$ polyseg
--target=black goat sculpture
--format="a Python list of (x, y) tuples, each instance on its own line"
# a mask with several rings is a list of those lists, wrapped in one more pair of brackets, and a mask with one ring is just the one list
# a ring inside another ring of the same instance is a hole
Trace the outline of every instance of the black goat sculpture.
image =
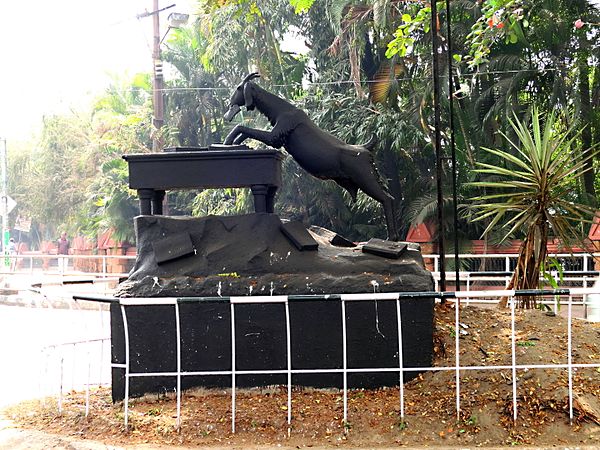
[(251, 73), (245, 78), (232, 95), (228, 112), (224, 116), (226, 120), (231, 121), (244, 105), (249, 110), (256, 109), (267, 117), (274, 128), (270, 131), (254, 129), (238, 124), (229, 134), (224, 141), (225, 145), (240, 144), (249, 137), (275, 148), (284, 147), (302, 168), (317, 178), (332, 180), (348, 191), (355, 201), (358, 188), (383, 205), (389, 239), (398, 241), (399, 237), (394, 219), (393, 196), (388, 192), (377, 171), (371, 151), (373, 146), (372, 142), (363, 146), (347, 144), (315, 125), (306, 113), (283, 99), (259, 87), (252, 80), (259, 77), (259, 73)]

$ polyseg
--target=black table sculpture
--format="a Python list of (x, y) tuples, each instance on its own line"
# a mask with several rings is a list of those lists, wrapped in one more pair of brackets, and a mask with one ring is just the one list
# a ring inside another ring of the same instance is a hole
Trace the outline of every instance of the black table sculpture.
[(229, 110), (225, 115), (225, 119), (231, 121), (243, 105), (249, 110), (256, 109), (267, 117), (273, 127), (272, 131), (259, 130), (240, 125), (236, 126), (225, 139), (224, 144), (240, 144), (247, 138), (255, 139), (275, 148), (284, 147), (303, 169), (318, 178), (332, 180), (348, 191), (354, 200), (359, 189), (383, 205), (389, 240), (398, 240), (399, 236), (394, 218), (393, 198), (386, 188), (375, 166), (372, 152), (372, 142), (363, 146), (347, 144), (316, 126), (304, 111), (297, 108), (285, 100), (261, 88), (250, 80), (259, 77), (259, 73), (252, 73), (247, 76), (237, 88), (231, 97)]
[(140, 203), (140, 214), (145, 215), (162, 215), (162, 202), (166, 190), (186, 188), (191, 189), (237, 187), (250, 187), (254, 197), (255, 213), (274, 213), (274, 200), (277, 189), (281, 186), (281, 164), (282, 156), (279, 151), (271, 149), (255, 150), (239, 149), (246, 146), (236, 146), (234, 150), (222, 150), (223, 146), (212, 146), (208, 149), (193, 149), (179, 148), (175, 151), (166, 151), (162, 153), (142, 154), (131, 154), (122, 156), (129, 164), (129, 187), (137, 190)]

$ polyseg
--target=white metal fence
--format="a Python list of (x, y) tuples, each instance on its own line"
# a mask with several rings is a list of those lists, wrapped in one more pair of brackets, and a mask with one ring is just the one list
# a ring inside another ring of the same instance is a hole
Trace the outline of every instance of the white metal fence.
[[(516, 253), (490, 254), (474, 254), (464, 253), (459, 255), (459, 269), (463, 272), (501, 271), (506, 272), (513, 272), (518, 256)], [(600, 257), (600, 253), (551, 253), (547, 256), (558, 262), (564, 271), (581, 272), (593, 271), (595, 268), (595, 261)], [(423, 254), (423, 258), (426, 263), (430, 263), (435, 274), (439, 274), (439, 266), (440, 256), (436, 254)], [(446, 264), (447, 275), (453, 276), (448, 267), (448, 263), (454, 263), (454, 255), (446, 254), (445, 258)]]
[[(237, 375), (287, 374), (287, 414), (288, 434), (291, 429), (293, 375), (309, 373), (340, 373), (343, 377), (343, 418), (345, 424), (348, 420), (348, 374), (360, 372), (378, 373), (389, 372), (398, 374), (398, 402), (401, 420), (405, 417), (404, 374), (410, 372), (437, 371), (454, 371), (456, 381), (456, 414), (460, 418), (461, 406), (461, 371), (490, 371), (511, 370), (513, 420), (517, 421), (518, 411), (517, 386), (517, 371), (533, 369), (555, 369), (566, 370), (568, 374), (568, 394), (569, 416), (573, 421), (573, 370), (585, 368), (600, 368), (600, 363), (573, 363), (572, 335), (573, 307), (585, 304), (588, 294), (600, 295), (600, 288), (573, 288), (552, 290), (526, 291), (502, 290), (439, 293), (429, 292), (347, 294), (319, 296), (256, 296), (220, 298), (128, 298), (116, 299), (86, 298), (90, 300), (113, 302), (119, 303), (124, 327), (125, 363), (111, 366), (125, 371), (124, 424), (128, 426), (130, 396), (129, 389), (131, 380), (140, 377), (176, 377), (176, 428), (181, 427), (182, 392), (182, 377), (220, 375), (231, 376), (231, 430), (235, 433), (236, 419), (236, 379)], [(466, 301), (473, 302), (496, 302), (502, 297), (510, 297), (511, 335), (510, 341), (511, 363), (507, 365), (460, 365), (460, 333), (455, 332), (455, 364), (448, 366), (418, 367), (407, 367), (403, 365), (402, 320), (402, 298), (435, 297), (455, 304), (455, 330), (460, 330), (460, 313)], [(333, 368), (296, 369), (292, 366), (289, 301), (306, 299), (336, 301), (341, 302), (341, 314), (343, 362), (341, 367)], [(228, 302), (230, 306), (231, 334), (231, 370), (205, 371), (190, 372), (182, 370), (182, 350), (179, 307), (183, 302), (214, 300)], [(358, 301), (395, 301), (397, 325), (398, 367), (349, 368), (347, 362), (346, 303)], [(275, 370), (236, 370), (235, 308), (241, 304), (267, 304), (278, 303), (285, 305), (285, 320), (286, 336), (287, 368)], [(557, 363), (553, 361), (542, 361), (538, 364), (521, 364), (517, 361), (515, 321), (515, 296), (535, 295), (544, 298), (543, 303), (554, 304), (558, 296), (561, 304), (567, 308), (567, 363)], [(131, 332), (127, 320), (128, 307), (140, 306), (151, 307), (156, 305), (172, 305), (176, 330), (176, 372), (137, 373), (131, 370), (129, 336)], [(600, 383), (600, 371), (598, 377)]]
[(110, 385), (111, 381), (110, 367), (111, 341), (110, 337), (100, 337), (78, 341), (49, 345), (41, 349), (41, 362), (39, 378), (39, 392), (41, 398), (58, 393), (57, 400), (59, 415), (63, 409), (63, 398), (65, 392), (76, 390), (85, 390), (85, 416), (89, 416), (90, 406), (90, 387), (95, 386), (99, 387)]
[(16, 274), (76, 275), (86, 274), (91, 276), (104, 277), (119, 277), (126, 276), (133, 266), (136, 256), (128, 255), (60, 255), (28, 254), (14, 255), (0, 255), (0, 274), (7, 275)]
[[(125, 276), (133, 266), (136, 256), (126, 255), (57, 255), (28, 254), (19, 255), (0, 255), (0, 259), (4, 257), (4, 263), (0, 265), (0, 274), (9, 274), (14, 272), (27, 273), (38, 273), (42, 272), (68, 275), (85, 273), (98, 276)], [(464, 253), (459, 255), (459, 266), (461, 273), (461, 279), (464, 280), (467, 273), (486, 272), (512, 272), (518, 255), (514, 253), (498, 254), (474, 254)], [(558, 253), (548, 255), (553, 258), (561, 265), (563, 270), (576, 276), (577, 272), (593, 272), (595, 268), (594, 260), (600, 258), (600, 253)], [(439, 278), (439, 255), (433, 254), (424, 254), (422, 259), (432, 267), (435, 278)], [(454, 256), (449, 254), (445, 256), (448, 263), (453, 264)], [(454, 273), (446, 266), (447, 276), (453, 279)], [(125, 269), (120, 271), (114, 270), (119, 267)], [(68, 262), (63, 264), (60, 260)]]

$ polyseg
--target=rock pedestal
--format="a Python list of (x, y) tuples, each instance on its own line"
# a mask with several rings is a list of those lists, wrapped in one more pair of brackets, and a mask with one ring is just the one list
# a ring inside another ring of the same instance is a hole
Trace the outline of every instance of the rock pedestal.
[[(316, 251), (300, 251), (282, 231), (282, 222), (276, 214), (250, 214), (241, 216), (211, 216), (200, 218), (183, 218), (159, 216), (139, 216), (135, 218), (138, 258), (130, 276), (120, 287), (117, 295), (140, 297), (169, 296), (180, 297), (193, 296), (275, 295), (383, 292), (431, 291), (433, 287), (432, 276), (424, 267), (418, 246), (408, 245), (398, 259), (391, 259), (362, 252), (362, 246), (348, 247), (334, 246), (320, 234), (310, 233), (319, 246)], [(173, 249), (173, 254), (168, 254), (168, 248)]]

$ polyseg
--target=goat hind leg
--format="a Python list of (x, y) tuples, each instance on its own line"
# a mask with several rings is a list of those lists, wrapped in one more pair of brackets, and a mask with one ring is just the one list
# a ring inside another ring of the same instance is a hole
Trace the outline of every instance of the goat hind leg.
[(359, 188), (369, 196), (382, 204), (386, 221), (386, 225), (388, 234), (388, 239), (391, 240), (396, 241), (400, 239), (395, 220), (396, 218), (394, 204), (394, 197), (390, 194), (381, 181), (377, 173), (373, 170), (369, 171), (371, 172), (363, 173), (358, 172), (359, 175), (353, 180)]
[(394, 241), (398, 241), (400, 238), (397, 228), (395, 220), (395, 210), (392, 196), (387, 197), (386, 195), (386, 199), (381, 203), (384, 209), (384, 213), (386, 220), (386, 224), (388, 235), (388, 240)]

